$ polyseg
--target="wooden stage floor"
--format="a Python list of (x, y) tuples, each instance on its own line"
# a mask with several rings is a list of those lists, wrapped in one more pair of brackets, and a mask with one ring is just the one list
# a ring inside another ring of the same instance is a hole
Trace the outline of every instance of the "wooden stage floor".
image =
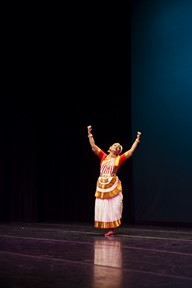
[(192, 228), (133, 225), (121, 226), (114, 237), (106, 238), (103, 230), (94, 228), (91, 224), (74, 223), (70, 224), (60, 223), (0, 223), (0, 287), (3, 288), (147, 288), (192, 288)]

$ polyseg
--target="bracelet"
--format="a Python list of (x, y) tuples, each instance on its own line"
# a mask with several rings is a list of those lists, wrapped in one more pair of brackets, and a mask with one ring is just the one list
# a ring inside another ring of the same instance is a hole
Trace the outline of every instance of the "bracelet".
[(88, 137), (93, 137), (93, 135), (91, 134), (89, 134)]

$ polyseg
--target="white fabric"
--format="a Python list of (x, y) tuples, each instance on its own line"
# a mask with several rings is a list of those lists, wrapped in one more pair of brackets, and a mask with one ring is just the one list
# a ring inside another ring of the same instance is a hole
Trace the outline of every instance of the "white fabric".
[(123, 197), (122, 193), (119, 193), (118, 195), (113, 198), (108, 199), (104, 199), (96, 198), (95, 201), (95, 221), (102, 222), (111, 222), (119, 220), (122, 218), (123, 205), (122, 200), (123, 202)]

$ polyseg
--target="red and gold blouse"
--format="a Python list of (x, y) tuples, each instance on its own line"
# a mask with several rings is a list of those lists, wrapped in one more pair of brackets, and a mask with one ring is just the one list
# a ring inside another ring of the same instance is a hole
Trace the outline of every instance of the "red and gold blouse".
[(96, 153), (95, 153), (100, 159), (100, 176), (98, 177), (96, 190), (95, 195), (96, 198), (107, 199), (115, 197), (118, 194), (122, 192), (122, 187), (121, 182), (116, 174), (117, 174), (118, 170), (124, 161), (125, 161), (129, 158), (129, 154), (130, 153), (126, 152), (120, 155), (110, 158), (108, 156), (105, 152), (98, 147)]

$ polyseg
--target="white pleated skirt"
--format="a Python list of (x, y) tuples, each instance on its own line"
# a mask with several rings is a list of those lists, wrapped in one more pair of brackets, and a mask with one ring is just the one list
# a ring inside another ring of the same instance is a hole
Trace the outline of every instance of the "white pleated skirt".
[(94, 219), (95, 221), (95, 227), (100, 228), (115, 228), (120, 226), (121, 224), (122, 215), (123, 209), (123, 195), (121, 191), (119, 194), (112, 198), (106, 199), (95, 198), (95, 217)]

